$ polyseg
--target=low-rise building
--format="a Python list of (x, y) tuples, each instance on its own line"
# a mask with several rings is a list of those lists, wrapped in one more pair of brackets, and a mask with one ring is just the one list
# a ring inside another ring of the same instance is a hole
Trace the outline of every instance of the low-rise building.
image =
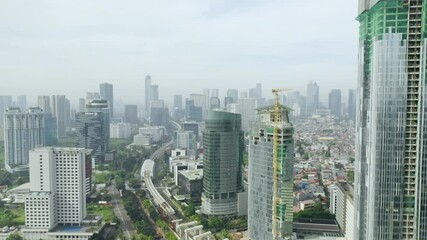
[(180, 193), (186, 197), (186, 199), (187, 199), (193, 202), (200, 202), (201, 200), (201, 196), (203, 189), (203, 169), (197, 169), (193, 170), (183, 170), (179, 171), (178, 176), (178, 185), (180, 189)]
[(315, 201), (313, 200), (303, 200), (305, 201), (301, 201), (300, 204), (300, 209), (303, 210), (308, 210), (313, 209), (315, 205)]

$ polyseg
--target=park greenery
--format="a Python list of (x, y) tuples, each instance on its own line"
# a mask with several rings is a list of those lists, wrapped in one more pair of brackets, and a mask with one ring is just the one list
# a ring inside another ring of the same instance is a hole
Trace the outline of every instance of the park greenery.
[(103, 219), (104, 222), (109, 223), (113, 222), (117, 223), (118, 221), (118, 220), (114, 214), (113, 209), (113, 207), (108, 205), (105, 206), (99, 205), (95, 203), (90, 203), (88, 204), (87, 205), (87, 210), (88, 214), (102, 215)]
[(13, 226), (24, 225), (25, 223), (25, 216), (24, 207), (22, 206), (16, 206), (14, 207), (8, 207), (10, 208), (2, 207), (0, 209), (0, 228), (7, 226)]

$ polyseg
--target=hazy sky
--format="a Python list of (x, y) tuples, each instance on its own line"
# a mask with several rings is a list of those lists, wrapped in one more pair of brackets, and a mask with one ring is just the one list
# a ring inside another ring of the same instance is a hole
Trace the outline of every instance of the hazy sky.
[(160, 85), (160, 97), (170, 100), (172, 94), (201, 93), (203, 88), (219, 88), (222, 96), (228, 88), (238, 88), (246, 91), (258, 82), (262, 83), (264, 96), (270, 98), (270, 88), (286, 87), (305, 92), (307, 81), (314, 80), (318, 82), (323, 100), (331, 88), (352, 88), (356, 87), (357, 69), (358, 24), (355, 19), (357, 12), (357, 0), (152, 0), (49, 0), (0, 0), (0, 95), (14, 95), (27, 94), (30, 102), (39, 94), (66, 94), (73, 104), (88, 91), (98, 91), (100, 82), (114, 83), (116, 99), (120, 98), (129, 103), (142, 103), (144, 98), (144, 76), (150, 73), (154, 84)]

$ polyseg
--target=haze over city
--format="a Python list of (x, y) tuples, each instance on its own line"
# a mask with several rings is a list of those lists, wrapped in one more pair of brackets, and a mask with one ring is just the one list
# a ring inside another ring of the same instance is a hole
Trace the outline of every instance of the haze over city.
[(357, 11), (357, 1), (328, 0), (288, 1), (257, 0), (241, 1), (133, 1), (0, 1), (0, 60), (1, 94), (18, 95), (26, 93), (30, 103), (35, 101), (37, 95), (66, 94), (74, 106), (78, 97), (84, 97), (87, 91), (97, 91), (99, 83), (106, 82), (114, 84), (116, 99), (142, 104), (145, 75), (150, 74), (156, 84), (160, 85), (160, 97), (171, 103), (172, 95), (177, 93), (186, 95), (190, 93), (201, 92), (203, 88), (219, 88), (222, 98), (227, 88), (236, 88), (247, 92), (247, 87), (259, 82), (263, 84), (263, 96), (271, 98), (270, 89), (276, 87), (287, 87), (305, 93), (307, 82), (315, 81), (320, 85), (320, 100), (326, 103), (327, 95), (332, 88), (355, 88), (357, 75)]
[(140, 0), (69, 1), (47, 0), (0, 0), (0, 240), (304, 240), (427, 240), (427, 56), (427, 0), (243, 0)]

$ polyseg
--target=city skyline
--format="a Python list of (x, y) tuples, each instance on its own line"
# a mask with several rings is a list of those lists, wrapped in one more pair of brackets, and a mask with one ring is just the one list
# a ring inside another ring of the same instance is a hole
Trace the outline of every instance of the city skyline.
[[(143, 104), (140, 94), (143, 89), (145, 75), (150, 74), (158, 85), (162, 86), (159, 97), (168, 101), (176, 91), (185, 95), (199, 92), (203, 88), (233, 89), (245, 84), (253, 86), (260, 81), (263, 85), (263, 95), (279, 85), (304, 92), (306, 83), (314, 80), (322, 87), (321, 99), (326, 98), (330, 88), (356, 88), (357, 23), (354, 19), (358, 3), (352, 1), (342, 6), (338, 0), (318, 1), (305, 2), (249, 1), (234, 3), (223, 1), (205, 1), (177, 3), (171, 2), (165, 3), (141, 1), (132, 1), (127, 5), (111, 2), (101, 4), (84, 2), (63, 5), (52, 2), (26, 3), (38, 11), (23, 11), (19, 2), (6, 2), (0, 11), (0, 34), (1, 47), (0, 66), (1, 78), (7, 80), (3, 82), (1, 94), (19, 95), (26, 94), (30, 100), (39, 95), (65, 94), (73, 102), (84, 94), (88, 89), (97, 90), (100, 83), (107, 82), (115, 85), (115, 97), (129, 103)], [(298, 27), (292, 24), (296, 12), (304, 7), (304, 19)], [(328, 8), (328, 14), (320, 13), (319, 8)], [(262, 12), (270, 12), (268, 17)]]

